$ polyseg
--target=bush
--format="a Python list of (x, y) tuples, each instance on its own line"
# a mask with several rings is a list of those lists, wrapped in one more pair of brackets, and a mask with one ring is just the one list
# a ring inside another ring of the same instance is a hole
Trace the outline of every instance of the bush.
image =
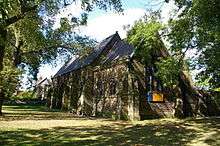
[(33, 91), (21, 91), (17, 93), (17, 95), (11, 97), (12, 99), (17, 100), (17, 99), (22, 100), (22, 99), (26, 100), (31, 99), (29, 100), (34, 99), (36, 99), (36, 95), (34, 94), (37, 94)]
[(16, 89), (19, 82), (19, 76), (21, 73), (21, 71), (20, 70), (9, 66), (5, 66), (3, 71), (0, 72), (0, 91), (2, 91), (5, 98), (10, 98), (12, 96)]

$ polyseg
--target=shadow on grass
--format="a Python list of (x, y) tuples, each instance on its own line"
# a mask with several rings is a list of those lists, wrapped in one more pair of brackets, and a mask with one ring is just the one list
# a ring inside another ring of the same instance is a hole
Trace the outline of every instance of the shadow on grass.
[(40, 105), (28, 105), (18, 104), (16, 105), (7, 105), (3, 106), (3, 110), (12, 111), (41, 111), (41, 112), (45, 111), (45, 107)]
[[(86, 119), (98, 119), (100, 118), (92, 117), (88, 117), (75, 115), (69, 112), (56, 109), (51, 110), (44, 106), (34, 105), (8, 105), (3, 107), (3, 116), (0, 116), (0, 121), (6, 121), (25, 120), (74, 120), (81, 119), (79, 120)], [(100, 119), (102, 119), (101, 117)], [(108, 118), (107, 120), (109, 120)]]
[(220, 132), (217, 132), (217, 133), (210, 135), (207, 139), (206, 138), (204, 142), (208, 144), (208, 145), (215, 146), (219, 146), (220, 144)]
[(0, 145), (29, 145), (27, 144), (36, 145), (96, 145), (104, 145), (102, 146), (111, 145), (156, 145), (169, 145), (167, 146), (176, 145), (183, 145), (196, 137), (194, 131), (186, 129), (180, 125), (168, 124), (157, 126), (151, 126), (153, 125), (146, 126), (142, 126), (138, 125), (134, 126), (126, 127), (122, 124), (123, 125), (117, 124), (119, 125), (111, 126), (89, 127), (55, 127), (51, 129), (47, 129), (33, 130), (22, 129), (15, 131), (8, 131), (0, 132), (0, 138), (1, 140)]
[(70, 119), (77, 118), (73, 114), (65, 112), (61, 112), (60, 110), (50, 110), (45, 107), (46, 106), (32, 105), (8, 105), (3, 107), (3, 115), (4, 116), (0, 117), (0, 121), (6, 121), (23, 120), (55, 120)]
[(217, 117), (209, 117), (211, 118), (198, 119), (194, 119), (186, 120), (186, 122), (189, 122), (193, 124), (193, 123), (197, 125), (202, 129), (207, 132), (208, 131), (210, 131), (210, 133), (207, 133), (205, 140), (204, 138), (204, 143), (205, 143), (212, 146), (219, 146), (220, 144), (220, 117), (216, 118)]
[[(105, 146), (108, 145), (116, 146), (114, 145), (157, 145), (178, 146), (186, 145), (192, 141), (198, 139), (198, 142), (202, 142), (206, 144), (215, 146), (220, 145), (220, 118), (202, 119), (190, 119), (177, 122), (173, 122), (160, 120), (151, 122), (146, 120), (146, 121), (137, 122), (138, 126), (124, 121), (114, 121), (106, 119), (101, 121), (101, 125), (88, 123), (89, 124), (79, 124), (89, 119), (87, 118), (74, 117), (73, 114), (67, 113), (46, 111), (44, 107), (36, 106), (30, 106), (26, 105), (17, 107), (13, 106), (5, 107), (5, 116), (3, 117), (3, 121), (18, 120), (32, 120), (33, 124), (39, 121), (37, 120), (60, 120), (62, 127), (57, 127), (57, 125), (48, 129), (44, 129), (40, 128), (36, 130), (30, 129), (19, 129), (19, 127), (15, 130), (8, 130), (0, 129), (0, 145), (33, 145), (37, 146), (44, 145), (101, 145)], [(79, 122), (78, 126), (71, 125), (65, 126), (62, 120), (70, 120), (68, 119), (74, 120), (71, 122)], [(97, 118), (93, 118), (94, 120), (86, 122), (96, 122)], [(207, 131), (210, 135), (204, 136)], [(47, 121), (44, 123), (48, 125)]]
[(198, 124), (205, 124), (203, 128), (207, 128), (207, 130), (210, 128), (215, 128), (220, 129), (220, 117), (210, 117), (208, 118), (193, 119), (189, 119), (185, 121), (187, 122), (190, 122)]

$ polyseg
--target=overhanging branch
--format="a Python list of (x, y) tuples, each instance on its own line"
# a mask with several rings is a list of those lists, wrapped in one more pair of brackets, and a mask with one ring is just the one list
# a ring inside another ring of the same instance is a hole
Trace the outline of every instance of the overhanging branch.
[(9, 18), (5, 20), (4, 25), (6, 27), (7, 27), (12, 24), (20, 20), (21, 19), (23, 19), (28, 12), (33, 11), (37, 9), (38, 5), (34, 5), (36, 6), (25, 8), (27, 9), (23, 10), (23, 13), (21, 13), (15, 16)]
[(25, 52), (24, 52), (20, 55), (24, 55), (37, 54), (41, 54), (52, 49), (62, 48), (70, 50), (70, 49), (74, 49), (73, 48), (72, 46), (64, 45), (51, 45), (53, 46), (49, 46), (38, 50), (36, 50)]

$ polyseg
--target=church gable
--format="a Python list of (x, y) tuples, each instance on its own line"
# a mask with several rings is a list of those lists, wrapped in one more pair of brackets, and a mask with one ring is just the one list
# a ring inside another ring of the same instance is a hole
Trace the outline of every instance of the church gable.
[(86, 57), (82, 59), (80, 58), (72, 59), (67, 63), (61, 67), (59, 71), (56, 73), (54, 77), (62, 76), (62, 75), (78, 70), (90, 65), (97, 66), (103, 65), (108, 63), (108, 64), (114, 61), (130, 55), (133, 51), (134, 50), (132, 46), (126, 43), (122, 40), (121, 39), (117, 32), (116, 33), (108, 37), (99, 43), (95, 49)]

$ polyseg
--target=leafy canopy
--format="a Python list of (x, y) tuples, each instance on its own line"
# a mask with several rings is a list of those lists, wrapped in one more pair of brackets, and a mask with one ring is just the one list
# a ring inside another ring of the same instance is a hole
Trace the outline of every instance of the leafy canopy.
[(151, 14), (150, 16), (146, 16), (146, 18), (144, 18), (136, 23), (128, 33), (128, 41), (136, 48), (135, 53), (136, 57), (140, 59), (147, 67), (153, 67), (155, 70), (155, 74), (162, 82), (164, 87), (174, 87), (178, 84), (179, 74), (181, 70), (183, 65), (183, 61), (179, 61), (180, 57), (178, 56), (170, 56), (168, 50), (170, 48), (166, 48), (162, 40), (162, 37), (164, 37), (166, 27), (159, 22), (159, 18), (157, 14)]
[(153, 17), (154, 18), (152, 18), (148, 20), (140, 20), (137, 22), (135, 24), (129, 32), (128, 30), (128, 34), (127, 38), (128, 42), (135, 46), (135, 54), (140, 57), (142, 62), (149, 64), (151, 64), (153, 60), (153, 54), (161, 48), (163, 44), (162, 44), (159, 33), (164, 27), (164, 26)]
[[(37, 75), (40, 64), (50, 62), (56, 58), (58, 54), (68, 54), (65, 52), (70, 52), (74, 54), (78, 54), (87, 53), (86, 49), (90, 49), (94, 45), (95, 41), (85, 36), (81, 36), (74, 31), (74, 28), (86, 24), (88, 13), (97, 7), (104, 10), (113, 9), (119, 12), (122, 11), (122, 6), (119, 0), (49, 0), (0, 0), (0, 67), (0, 75), (2, 80), (0, 88), (1, 92), (3, 91), (3, 87), (7, 87), (11, 89), (15, 87), (18, 78), (21, 72), (16, 70), (26, 70), (23, 68), (27, 67), (35, 80)], [(60, 19), (60, 27), (54, 29), (55, 20), (56, 16), (62, 12), (62, 10), (75, 2), (79, 2), (81, 5), (82, 11), (81, 15), (77, 17), (71, 14), (71, 19), (65, 17)], [(7, 74), (7, 78), (3, 77)]]
[(207, 1), (201, 0), (175, 0), (176, 5), (179, 7), (179, 14), (177, 20), (170, 20), (170, 29), (171, 31), (168, 39), (172, 45), (171, 47), (174, 51), (184, 53), (193, 49), (197, 50), (198, 57), (194, 58), (191, 62), (194, 68), (198, 70), (202, 70), (199, 75), (197, 79), (201, 82), (208, 82), (210, 87), (216, 88), (220, 86), (220, 48), (219, 50), (220, 44), (220, 1), (218, 0), (211, 0)]

